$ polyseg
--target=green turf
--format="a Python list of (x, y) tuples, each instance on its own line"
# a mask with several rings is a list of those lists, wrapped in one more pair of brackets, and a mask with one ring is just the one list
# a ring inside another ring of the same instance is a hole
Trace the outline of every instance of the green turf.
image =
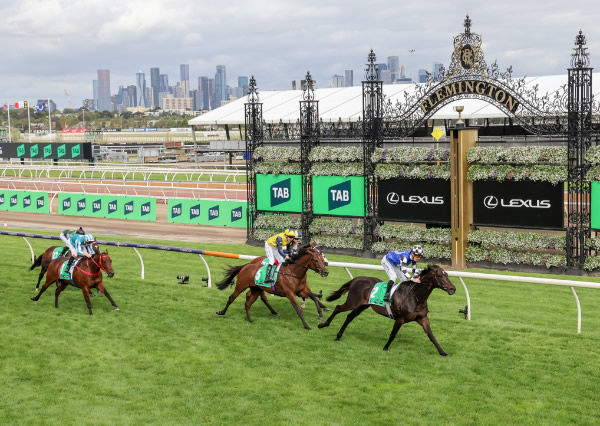
[[(268, 299), (282, 317), (273, 317), (259, 300), (252, 308), (253, 324), (245, 321), (244, 294), (235, 301), (223, 318), (214, 313), (223, 308), (231, 289), (221, 291), (201, 286), (206, 269), (197, 255), (140, 249), (145, 265), (145, 280), (140, 279), (141, 267), (137, 254), (130, 248), (109, 247), (116, 276), (104, 282), (121, 310), (115, 311), (102, 295), (91, 299), (94, 315), (89, 316), (80, 290), (70, 287), (62, 293), (58, 310), (54, 308), (54, 286), (36, 302), (30, 300), (38, 273), (29, 271), (30, 250), (21, 237), (1, 236), (0, 321), (0, 417), (2, 424), (309, 424), (597, 424), (600, 395), (599, 343), (600, 339), (600, 290), (577, 289), (583, 311), (582, 334), (576, 334), (576, 304), (568, 287), (467, 279), (472, 305), (472, 321), (465, 321), (457, 311), (465, 306), (465, 292), (456, 278), (457, 292), (452, 297), (437, 289), (430, 297), (430, 319), (435, 336), (451, 358), (440, 357), (417, 323), (404, 325), (387, 353), (382, 350), (394, 322), (367, 310), (350, 325), (339, 343), (333, 340), (346, 315), (341, 313), (329, 328), (319, 329), (315, 306), (308, 301), (305, 315), (313, 330), (306, 331), (287, 299), (275, 297)], [(310, 287), (328, 294), (349, 279), (343, 268), (331, 268), (328, 279), (309, 272)], [(197, 244), (167, 241), (166, 245), (261, 255), (261, 248), (238, 245)], [(244, 262), (207, 256), (214, 280), (220, 279), (225, 266)], [(46, 240), (29, 239), (37, 255), (52, 243)], [(374, 261), (327, 254), (330, 260), (378, 263)], [(383, 272), (351, 270), (354, 275), (365, 274), (384, 278)], [(190, 285), (178, 285), (176, 275), (190, 275)]]

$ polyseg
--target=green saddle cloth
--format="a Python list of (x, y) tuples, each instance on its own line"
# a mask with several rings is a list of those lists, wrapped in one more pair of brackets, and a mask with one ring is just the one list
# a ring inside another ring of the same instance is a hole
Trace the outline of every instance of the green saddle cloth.
[(71, 275), (68, 269), (67, 268), (68, 261), (64, 261), (62, 265), (60, 270), (59, 277), (60, 279), (69, 280), (71, 279)]
[(267, 283), (264, 282), (266, 278), (266, 274), (268, 266), (268, 259), (264, 259), (262, 262), (262, 266), (258, 270), (255, 276), (255, 285), (271, 288), (272, 286), (277, 280), (278, 273), (281, 266), (281, 264), (275, 266), (275, 270), (273, 274), (273, 282)]
[(370, 295), (369, 302), (367, 303), (381, 306), (385, 306), (386, 304), (383, 299), (385, 295), (388, 283), (384, 281), (385, 282), (380, 282), (376, 283)]
[(61, 257), (61, 254), (65, 248), (66, 247), (58, 247), (53, 250), (53, 252), (51, 258), (53, 260), (57, 258)]

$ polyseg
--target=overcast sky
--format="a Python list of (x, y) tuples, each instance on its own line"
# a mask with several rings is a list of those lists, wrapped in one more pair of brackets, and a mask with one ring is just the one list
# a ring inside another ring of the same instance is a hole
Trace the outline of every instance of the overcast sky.
[(135, 84), (135, 72), (143, 71), (149, 84), (149, 68), (156, 67), (169, 76), (169, 84), (175, 85), (179, 78), (179, 64), (190, 64), (191, 89), (196, 89), (198, 76), (214, 77), (216, 64), (226, 64), (228, 85), (236, 86), (239, 75), (255, 75), (259, 90), (288, 89), (292, 80), (301, 80), (309, 70), (318, 87), (328, 87), (334, 74), (343, 74), (345, 69), (354, 69), (354, 84), (360, 84), (369, 48), (374, 49), (379, 62), (386, 62), (388, 56), (398, 55), (409, 76), (416, 80), (419, 68), (430, 70), (434, 61), (449, 65), (454, 37), (462, 32), (465, 15), (469, 14), (472, 21), (471, 31), (482, 35), (486, 62), (490, 64), (497, 60), (501, 70), (513, 65), (514, 75), (534, 76), (566, 73), (575, 37), (581, 28), (586, 37), (592, 66), (600, 70), (600, 0), (549, 0), (451, 1), (417, 0), (413, 1), (237, 0), (208, 1), (204, 0), (0, 0), (0, 41), (2, 48), (0, 64), (0, 103), (51, 97), (61, 109), (70, 106), (66, 90), (76, 108), (80, 106), (83, 98), (93, 98), (92, 80), (97, 79), (97, 69), (109, 69), (111, 73), (111, 93), (115, 94), (119, 86)]

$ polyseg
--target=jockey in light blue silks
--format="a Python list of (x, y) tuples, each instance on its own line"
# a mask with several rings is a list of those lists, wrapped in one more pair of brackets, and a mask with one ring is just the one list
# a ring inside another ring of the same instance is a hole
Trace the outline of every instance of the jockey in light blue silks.
[(61, 254), (61, 256), (65, 256), (68, 250), (70, 251), (72, 256), (76, 255), (77, 250), (71, 243), (71, 238), (75, 233), (84, 237), (85, 233), (81, 226), (77, 231), (70, 230), (66, 230), (62, 231), (59, 237), (64, 244), (65, 244), (66, 248)]
[[(70, 270), (71, 267), (76, 258), (83, 256), (87, 258), (91, 258), (93, 254), (92, 244), (96, 241), (92, 234), (88, 234), (82, 235), (78, 233), (73, 233), (68, 240), (67, 245), (71, 251), (71, 256), (68, 261), (67, 265), (66, 270)], [(62, 233), (61, 238), (62, 240)]]
[[(400, 282), (402, 282), (410, 280), (414, 282), (420, 282), (418, 276), (417, 263), (424, 255), (424, 249), (419, 245), (414, 245), (411, 250), (401, 251), (393, 251), (388, 253), (382, 258), (381, 263), (385, 271), (389, 278), (387, 289), (384, 297), (384, 301), (389, 302), (390, 294), (392, 288), (396, 280), (400, 277)], [(408, 266), (412, 266), (412, 272), (408, 272)]]

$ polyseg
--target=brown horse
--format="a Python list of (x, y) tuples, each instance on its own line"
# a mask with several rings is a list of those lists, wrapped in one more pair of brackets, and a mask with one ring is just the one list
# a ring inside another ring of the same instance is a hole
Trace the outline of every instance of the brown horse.
[[(329, 308), (327, 307), (319, 300), (322, 296), (322, 290), (319, 294), (315, 293), (313, 293), (316, 298), (319, 307), (325, 311), (329, 311)], [(264, 256), (261, 256), (254, 259), (250, 262), (248, 263), (253, 264), (257, 264), (262, 265), (262, 262), (268, 257)], [(266, 296), (263, 291), (261, 294), (261, 299), (264, 303), (268, 303)], [(301, 309), (305, 310), (305, 298), (302, 298), (303, 302), (301, 306)], [(249, 292), (251, 291), (250, 289)]]
[[(108, 254), (108, 249), (104, 253), (94, 253), (91, 258), (84, 258), (74, 267), (72, 279), (75, 286), (81, 289), (89, 311), (92, 316), (92, 309), (89, 294), (90, 288), (95, 288), (109, 299), (115, 310), (119, 310), (119, 308), (113, 300), (106, 289), (102, 277), (102, 270), (110, 277), (114, 277), (114, 271), (112, 267), (112, 261)], [(34, 301), (38, 301), (40, 297), (52, 283), (57, 282), (58, 285), (55, 294), (55, 307), (58, 308), (58, 298), (60, 294), (72, 281), (60, 279), (60, 269), (67, 258), (58, 258), (51, 261), (47, 268), (46, 281), (41, 290), (37, 295), (30, 299)]]
[(309, 268), (324, 277), (328, 275), (327, 264), (320, 249), (315, 242), (299, 248), (298, 252), (291, 257), (290, 261), (283, 264), (280, 269), (273, 288), (257, 286), (254, 280), (255, 274), (262, 266), (257, 263), (249, 263), (244, 265), (231, 267), (227, 270), (225, 278), (215, 285), (221, 290), (233, 284), (233, 280), (237, 276), (236, 286), (233, 293), (229, 298), (224, 309), (216, 313), (224, 316), (228, 308), (237, 296), (249, 288), (251, 292), (247, 292), (245, 307), (248, 321), (252, 322), (250, 315), (250, 308), (259, 296), (273, 315), (280, 315), (273, 309), (264, 295), (264, 291), (287, 298), (295, 309), (305, 328), (310, 329), (303, 316), (302, 311), (297, 303), (296, 296), (309, 298), (315, 302), (319, 316), (319, 322), (323, 321), (321, 309), (316, 297), (308, 285), (306, 275)]
[[(419, 274), (421, 283), (416, 283), (409, 281), (401, 284), (393, 294), (391, 302), (391, 309), (395, 322), (388, 340), (383, 349), (387, 351), (401, 326), (406, 323), (416, 321), (422, 326), (426, 334), (442, 356), (448, 355), (440, 346), (433, 335), (427, 315), (428, 311), (427, 300), (434, 288), (439, 288), (451, 295), (457, 290), (448, 277), (447, 273), (440, 267), (436, 265), (431, 265)], [(361, 276), (351, 280), (327, 297), (327, 301), (337, 300), (343, 293), (348, 292), (347, 300), (344, 304), (336, 306), (333, 312), (324, 324), (319, 324), (319, 328), (329, 326), (334, 317), (339, 313), (352, 310), (337, 334), (336, 341), (340, 340), (344, 331), (351, 321), (370, 306), (378, 314), (389, 317), (385, 307), (369, 304), (370, 295), (376, 283), (381, 282), (378, 278)]]
[[(52, 257), (54, 250), (60, 247), (64, 249), (61, 257), (67, 258), (71, 257), (71, 252), (67, 247), (63, 246), (52, 246), (47, 249), (39, 256), (35, 260), (33, 264), (31, 265), (30, 270), (32, 270), (39, 266), (42, 268), (39, 274), (37, 283), (35, 289), (36, 293), (39, 289), (40, 283), (45, 274), (50, 263), (53, 260)], [(99, 253), (99, 245), (95, 241), (92, 245), (93, 253)]]

